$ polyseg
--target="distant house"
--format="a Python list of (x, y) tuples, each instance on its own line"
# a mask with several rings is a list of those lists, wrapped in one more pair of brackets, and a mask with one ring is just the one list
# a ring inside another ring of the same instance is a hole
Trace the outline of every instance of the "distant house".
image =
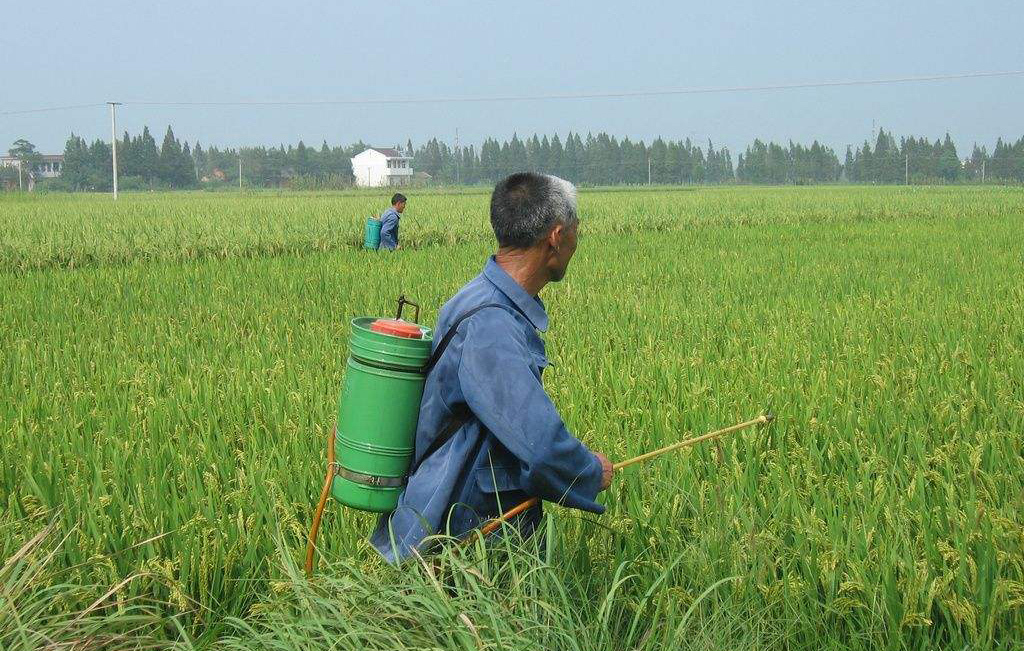
[(206, 182), (215, 181), (224, 182), (227, 178), (226, 174), (223, 170), (218, 167), (214, 167), (210, 175), (204, 175), (201, 179), (202, 182)]
[(363, 187), (405, 186), (409, 184), (413, 176), (413, 171), (411, 166), (412, 158), (399, 150), (391, 148), (376, 148), (370, 148), (351, 158), (351, 162), (356, 185)]
[[(64, 161), (64, 155), (40, 155), (32, 171), (24, 170), (23, 179), (26, 188), (31, 191), (38, 179), (58, 177), (63, 169)], [(5, 155), (0, 157), (0, 167), (14, 168), (20, 171), (21, 163), (19, 159), (12, 156)]]

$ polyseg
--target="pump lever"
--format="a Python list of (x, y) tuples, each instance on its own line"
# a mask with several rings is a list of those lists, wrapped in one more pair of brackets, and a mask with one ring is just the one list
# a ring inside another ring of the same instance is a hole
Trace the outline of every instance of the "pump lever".
[(411, 306), (415, 308), (414, 317), (414, 323), (419, 323), (420, 307), (418, 304), (406, 299), (404, 293), (398, 297), (398, 306), (396, 315), (396, 319), (401, 319), (404, 306), (407, 305)]

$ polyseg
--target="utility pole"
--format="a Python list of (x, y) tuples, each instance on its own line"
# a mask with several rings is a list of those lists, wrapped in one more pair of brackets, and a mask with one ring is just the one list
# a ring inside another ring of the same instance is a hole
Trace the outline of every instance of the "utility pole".
[(909, 186), (909, 153), (905, 155), (905, 184)]
[(116, 114), (116, 107), (122, 103), (116, 102), (108, 102), (110, 107), (112, 136), (112, 164), (113, 186), (113, 199), (116, 201), (118, 197), (118, 178), (117, 155), (116, 151), (117, 143)]
[(981, 179), (983, 185), (985, 182), (985, 159), (982, 159), (981, 172)]
[(455, 133), (455, 147), (456, 167), (457, 185), (461, 185), (461, 157), (459, 147), (459, 143), (458, 128), (456, 128)]
[(239, 190), (242, 191), (242, 161), (241, 154), (239, 154)]
[(22, 177), (23, 160), (18, 160), (17, 163), (18, 170), (19, 186), (19, 191), (23, 191), (24, 187), (23, 186), (23, 175)]
[(649, 155), (648, 156), (648, 185), (649, 187), (652, 183), (651, 166), (651, 159)]

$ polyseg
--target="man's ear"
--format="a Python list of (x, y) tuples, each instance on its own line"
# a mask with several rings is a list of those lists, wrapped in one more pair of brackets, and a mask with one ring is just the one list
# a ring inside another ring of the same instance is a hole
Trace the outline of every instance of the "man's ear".
[(561, 224), (556, 224), (549, 233), (547, 239), (550, 247), (557, 250), (561, 245), (564, 234), (564, 226)]

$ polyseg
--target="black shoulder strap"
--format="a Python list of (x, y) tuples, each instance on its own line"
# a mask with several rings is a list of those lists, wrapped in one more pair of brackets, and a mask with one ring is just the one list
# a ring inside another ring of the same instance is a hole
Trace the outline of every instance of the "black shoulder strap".
[[(424, 461), (436, 452), (464, 425), (473, 417), (471, 411), (463, 405), (459, 405), (455, 410), (452, 417), (438, 434), (427, 450), (419, 460), (413, 463), (406, 476), (413, 474)], [(439, 343), (422, 369), (423, 374), (429, 374), (441, 357), (455, 335), (460, 324), (467, 319), (481, 310), (492, 307), (503, 308), (507, 306), (497, 303), (488, 303), (473, 308), (458, 316)]]
[(451, 418), (446, 424), (444, 428), (440, 431), (424, 454), (410, 466), (406, 476), (412, 475), (420, 466), (423, 462), (435, 453), (464, 425), (470, 420), (472, 414), (468, 408), (461, 404), (454, 412)]
[(436, 347), (426, 363), (421, 370), (424, 375), (429, 374), (441, 357), (456, 334), (458, 326), (464, 321), (478, 312), (484, 309), (493, 307), (500, 308), (504, 308), (507, 306), (497, 303), (489, 303), (477, 306), (459, 315)]

